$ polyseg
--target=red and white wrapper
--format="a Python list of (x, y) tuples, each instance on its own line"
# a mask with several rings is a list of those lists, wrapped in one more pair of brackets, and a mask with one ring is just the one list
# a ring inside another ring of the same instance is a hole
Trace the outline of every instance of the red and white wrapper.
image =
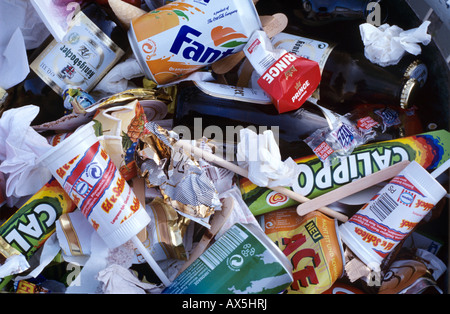
[(319, 64), (315, 61), (307, 59), (285, 51), (281, 49), (275, 50), (272, 45), (266, 33), (262, 31), (255, 31), (243, 51), (255, 69), (261, 76), (258, 81), (259, 86), (272, 98), (272, 101), (280, 114), (300, 108), (307, 99), (312, 95), (319, 85), (321, 78), (321, 74)]
[(96, 137), (91, 122), (75, 131), (72, 135), (51, 149), (41, 159), (42, 164), (48, 168), (64, 189), (108, 246), (112, 248), (122, 245), (140, 232), (150, 222), (150, 218), (126, 181), (121, 175)]

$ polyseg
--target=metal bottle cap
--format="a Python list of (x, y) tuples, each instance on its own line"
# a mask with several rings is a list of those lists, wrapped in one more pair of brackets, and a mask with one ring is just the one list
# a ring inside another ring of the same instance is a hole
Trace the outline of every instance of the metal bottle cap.
[(402, 109), (406, 109), (410, 107), (411, 106), (411, 102), (412, 96), (414, 93), (414, 91), (416, 91), (420, 88), (420, 84), (418, 80), (414, 78), (410, 78), (405, 84), (403, 87), (400, 99), (400, 105)]

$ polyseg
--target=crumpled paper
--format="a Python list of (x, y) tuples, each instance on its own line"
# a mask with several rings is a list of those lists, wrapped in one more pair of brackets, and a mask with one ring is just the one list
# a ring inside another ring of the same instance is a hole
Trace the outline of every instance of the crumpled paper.
[(248, 179), (256, 185), (263, 187), (292, 186), (298, 177), (300, 171), (299, 167), (291, 157), (282, 162), (279, 148), (272, 131), (268, 130), (261, 134), (257, 134), (249, 128), (240, 130), (240, 141), (237, 147), (237, 159), (239, 166), (248, 170)]
[(142, 282), (132, 274), (129, 270), (122, 266), (115, 264), (113, 264), (98, 273), (97, 279), (103, 283), (102, 291), (106, 294), (144, 294), (148, 291), (155, 293), (159, 293), (164, 289), (157, 285), (149, 283)]
[(30, 125), (33, 120), (39, 112), (39, 107), (32, 105), (28, 105), (22, 107), (8, 110), (4, 112), (0, 121), (0, 172), (4, 173), (6, 178), (6, 189), (5, 194), (8, 199), (8, 206), (14, 205), (17, 200), (22, 197), (35, 194), (41, 187), (51, 179), (52, 175), (48, 169), (40, 165), (39, 158), (51, 148), (46, 138), (37, 133)]
[(14, 255), (6, 259), (5, 263), (4, 264), (0, 266), (0, 279), (12, 275), (21, 273), (28, 269), (30, 266), (25, 257), (21, 254), (19, 255)]
[(427, 34), (427, 29), (431, 22), (429, 21), (424, 21), (419, 27), (405, 31), (401, 28), (395, 25), (391, 26), (386, 24), (377, 27), (369, 23), (360, 24), (360, 32), (365, 48), (365, 56), (373, 63), (383, 66), (396, 65), (406, 52), (416, 55), (421, 54), (421, 48), (419, 44), (428, 45), (431, 41), (431, 35)]
[(221, 205), (215, 185), (209, 177), (207, 173), (189, 153), (179, 149), (174, 148), (175, 143), (179, 140), (178, 134), (164, 129), (154, 122), (150, 122), (145, 125), (144, 135), (140, 137), (138, 144), (136, 156), (139, 176), (145, 179), (148, 187), (153, 187), (158, 186), (163, 196), (166, 203), (170, 204), (182, 215), (187, 215), (191, 219), (199, 218), (196, 221), (203, 224), (209, 228), (209, 224), (201, 219), (208, 219), (213, 214), (215, 210), (220, 210)]
[(104, 97), (122, 92), (126, 90), (133, 89), (137, 86), (130, 80), (134, 78), (140, 77), (144, 75), (137, 61), (134, 57), (130, 57), (130, 58), (118, 64), (111, 69), (103, 78), (97, 85), (91, 93), (97, 97)]
[(1, 0), (0, 5), (0, 73), (9, 75), (0, 75), (0, 87), (6, 90), (16, 85), (25, 79), (29, 72), (28, 60), (26, 50), (38, 47), (49, 34), (46, 28), (28, 0)]

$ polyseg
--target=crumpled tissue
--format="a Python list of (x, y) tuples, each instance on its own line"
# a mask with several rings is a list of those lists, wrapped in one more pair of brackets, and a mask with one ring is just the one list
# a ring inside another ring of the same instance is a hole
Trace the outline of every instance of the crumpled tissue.
[(279, 148), (272, 131), (270, 130), (265, 131), (261, 134), (257, 134), (249, 128), (245, 128), (240, 131), (240, 141), (237, 147), (237, 161), (240, 166), (248, 170), (248, 179), (257, 185), (263, 187), (292, 186), (300, 173), (299, 167), (291, 157), (282, 162)]
[(0, 73), (8, 73), (8, 75), (0, 75), (0, 87), (6, 90), (16, 85), (25, 79), (29, 72), (28, 60), (26, 50), (38, 47), (49, 34), (48, 31), (29, 1), (23, 0), (2, 0), (0, 4)]
[(428, 26), (430, 25), (430, 21), (424, 21), (419, 27), (405, 31), (401, 28), (395, 25), (391, 26), (386, 24), (377, 27), (369, 23), (360, 24), (360, 32), (365, 48), (365, 56), (373, 63), (383, 66), (396, 65), (406, 52), (416, 55), (421, 54), (421, 48), (419, 44), (428, 45), (431, 41), (431, 35), (427, 34)]
[(6, 180), (6, 189), (5, 194), (8, 199), (8, 205), (12, 207), (19, 198), (35, 194), (42, 186), (50, 180), (52, 176), (50, 172), (47, 168), (40, 165), (39, 158), (51, 148), (45, 137), (36, 132), (30, 125), (32, 121), (39, 112), (39, 107), (32, 105), (28, 105), (22, 107), (8, 110), (4, 112), (0, 121), (0, 172), (4, 173)]
[(144, 294), (148, 291), (152, 291), (155, 293), (159, 293), (164, 289), (157, 285), (149, 283), (142, 282), (137, 278), (126, 268), (117, 264), (113, 264), (98, 273), (97, 278), (99, 281), (103, 283), (103, 292), (106, 294)]
[(130, 80), (134, 78), (140, 77), (144, 75), (137, 61), (134, 57), (130, 57), (130, 58), (120, 63), (113, 67), (97, 85), (92, 92), (96, 97), (105, 97), (114, 94), (120, 93), (126, 90), (133, 89), (137, 86)]

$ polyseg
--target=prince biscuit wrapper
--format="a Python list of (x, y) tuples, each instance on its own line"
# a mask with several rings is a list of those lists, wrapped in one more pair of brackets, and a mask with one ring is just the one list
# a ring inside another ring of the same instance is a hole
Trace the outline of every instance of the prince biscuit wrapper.
[[(300, 173), (296, 182), (290, 189), (311, 199), (326, 193), (359, 178), (364, 177), (397, 163), (408, 160), (417, 162), (427, 170), (433, 170), (450, 158), (450, 133), (444, 129), (403, 138), (364, 145), (359, 147), (349, 156), (341, 159), (336, 165), (326, 166), (315, 155), (299, 158), (295, 160), (300, 166)], [(282, 194), (264, 187), (260, 187), (254, 184), (246, 178), (241, 178), (240, 185), (242, 197), (254, 215), (258, 215), (298, 204), (299, 203)]]

